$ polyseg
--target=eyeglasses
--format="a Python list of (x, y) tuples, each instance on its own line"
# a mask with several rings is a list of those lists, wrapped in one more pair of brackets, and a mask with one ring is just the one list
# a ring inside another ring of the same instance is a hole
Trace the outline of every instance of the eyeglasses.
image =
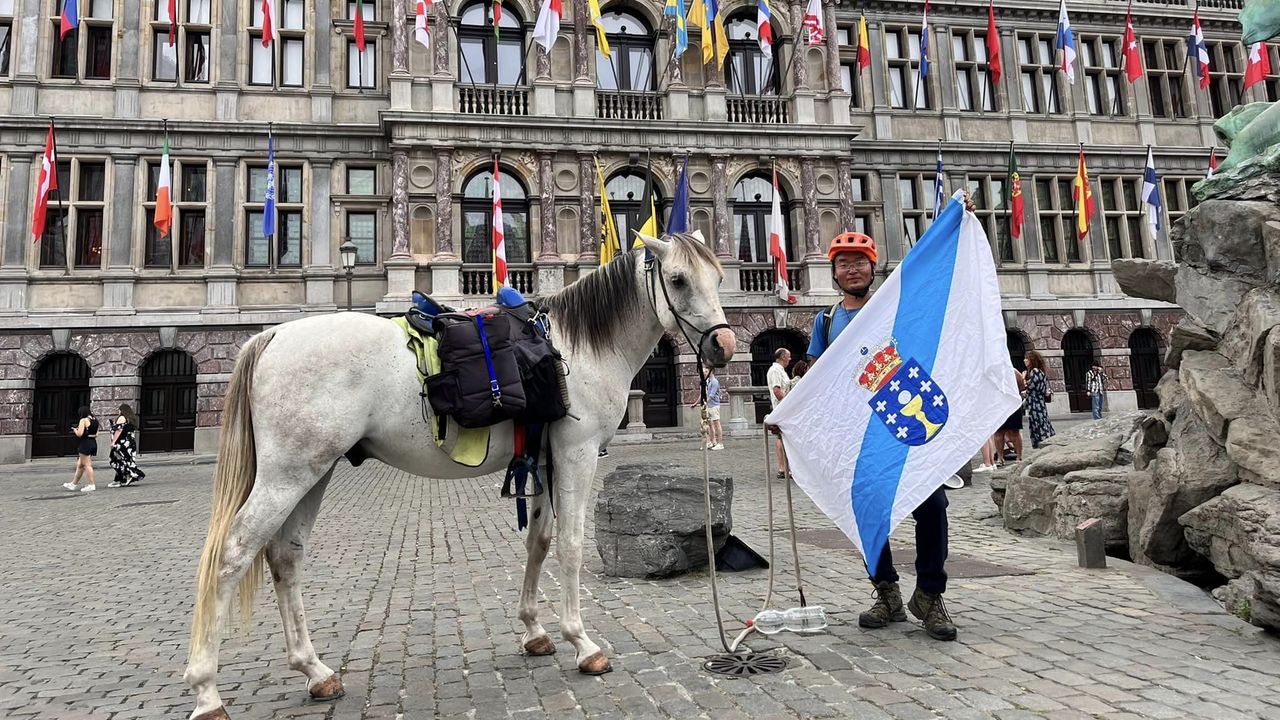
[(851, 268), (860, 270), (864, 270), (873, 266), (869, 259), (865, 258), (852, 261), (840, 261), (835, 264), (836, 269), (847, 269)]

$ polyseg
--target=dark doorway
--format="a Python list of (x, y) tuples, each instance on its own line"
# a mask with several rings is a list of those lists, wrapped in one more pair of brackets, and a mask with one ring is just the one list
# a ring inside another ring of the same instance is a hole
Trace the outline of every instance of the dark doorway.
[(1129, 338), (1131, 377), (1139, 409), (1157, 408), (1160, 404), (1155, 389), (1162, 373), (1158, 333), (1152, 328), (1141, 327), (1134, 330)]
[(78, 440), (71, 429), (79, 422), (78, 407), (90, 405), (89, 366), (80, 356), (70, 353), (59, 353), (47, 357), (36, 370), (33, 400), (32, 437), (32, 457), (72, 456), (76, 454)]
[(631, 388), (644, 391), (644, 423), (648, 428), (661, 427), (674, 427), (677, 423), (677, 381), (675, 369), (675, 349), (672, 342), (664, 337), (660, 341), (640, 371), (633, 380)]
[(1091, 412), (1092, 402), (1086, 390), (1085, 379), (1087, 373), (1094, 361), (1094, 350), (1092, 341), (1084, 330), (1075, 329), (1067, 332), (1062, 339), (1064, 380), (1069, 400), (1070, 412)]
[(1027, 345), (1025, 339), (1018, 330), (1006, 329), (1007, 346), (1012, 366), (1019, 371), (1025, 371), (1025, 355), (1027, 351)]
[[(795, 362), (804, 359), (809, 342), (802, 333), (789, 329), (775, 329), (762, 332), (751, 342), (751, 382), (753, 386), (764, 387), (767, 383), (767, 373), (774, 360), (774, 351), (785, 346), (792, 354), (791, 366), (787, 368), (790, 374)], [(760, 424), (771, 409), (772, 405), (767, 390), (753, 397), (755, 408), (755, 422)]]
[(181, 350), (170, 350), (156, 353), (150, 357), (141, 369), (141, 401), (138, 410), (140, 425), (139, 448), (149, 452), (191, 451), (193, 447), (197, 403), (196, 366), (191, 356)]

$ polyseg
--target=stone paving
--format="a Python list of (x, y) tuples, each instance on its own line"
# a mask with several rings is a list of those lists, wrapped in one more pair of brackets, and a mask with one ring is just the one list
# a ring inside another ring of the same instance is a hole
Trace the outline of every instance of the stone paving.
[[(516, 606), (524, 552), (511, 504), (497, 499), (499, 478), (429, 482), (373, 462), (359, 469), (339, 466), (313, 536), (304, 592), (316, 647), (327, 664), (341, 669), (348, 695), (334, 704), (310, 703), (301, 678), (286, 666), (281, 625), (269, 582), (258, 600), (254, 626), (224, 641), (219, 687), (233, 718), (478, 718), (935, 718), (1280, 718), (1280, 641), (1220, 611), (1202, 592), (1153, 571), (1116, 561), (1103, 572), (1078, 569), (1073, 548), (1051, 540), (1011, 537), (990, 519), (995, 511), (980, 475), (974, 487), (950, 492), (953, 574), (946, 600), (961, 629), (958, 643), (934, 643), (914, 621), (875, 632), (857, 628), (857, 612), (870, 602), (869, 586), (854, 552), (829, 541), (831, 524), (801, 495), (796, 498), (807, 599), (828, 608), (831, 624), (825, 633), (750, 639), (750, 648), (784, 655), (790, 667), (780, 674), (743, 680), (713, 676), (700, 669), (703, 659), (720, 651), (706, 573), (655, 582), (603, 577), (589, 522), (582, 612), (589, 631), (613, 658), (614, 672), (598, 678), (577, 674), (570, 646), (557, 635), (558, 571), (553, 550), (545, 569), (543, 617), (561, 652), (548, 658), (519, 655)], [(0, 556), (6, 558), (0, 619), (0, 714), (4, 718), (110, 719), (187, 717), (193, 703), (181, 676), (185, 661), (195, 563), (207, 523), (211, 466), (158, 466), (143, 486), (72, 495), (59, 488), (70, 472), (0, 471)], [(736, 477), (735, 534), (766, 553), (762, 442), (739, 440), (713, 455), (714, 467)], [(756, 612), (765, 590), (765, 571), (721, 575), (722, 602), (730, 628)], [(676, 460), (700, 470), (702, 456), (688, 442), (613, 448), (602, 469), (643, 458)], [(795, 605), (789, 537), (778, 531), (779, 606)], [(910, 549), (910, 522), (895, 536), (895, 545)], [(957, 571), (987, 563), (1006, 574)]]

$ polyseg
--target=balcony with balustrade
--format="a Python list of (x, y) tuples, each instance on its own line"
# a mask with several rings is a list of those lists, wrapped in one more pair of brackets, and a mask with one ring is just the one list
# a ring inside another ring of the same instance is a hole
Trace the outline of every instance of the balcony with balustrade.
[[(460, 285), (462, 295), (468, 297), (493, 296), (495, 286), (492, 267), (487, 264), (464, 264), (461, 268)], [(536, 290), (536, 272), (532, 264), (510, 265), (508, 271), (508, 282), (513, 288), (526, 295), (532, 295)]]
[[(774, 269), (772, 264), (752, 263), (740, 266), (739, 273), (740, 288), (743, 293), (754, 294), (770, 294), (776, 291), (774, 280)], [(792, 293), (798, 293), (804, 290), (802, 286), (804, 274), (803, 268), (796, 267), (788, 269), (788, 287)]]

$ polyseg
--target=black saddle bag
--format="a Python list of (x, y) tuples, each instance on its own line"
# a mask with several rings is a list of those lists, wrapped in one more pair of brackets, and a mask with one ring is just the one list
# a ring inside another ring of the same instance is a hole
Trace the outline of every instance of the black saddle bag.
[(442, 313), (435, 318), (433, 325), (438, 343), (441, 372), (426, 379), (426, 386), (429, 403), (437, 414), (451, 416), (459, 426), (470, 428), (484, 427), (519, 418), (524, 414), (527, 404), (520, 368), (513, 347), (513, 324), (507, 313), (499, 311), (474, 316), (458, 313)]

